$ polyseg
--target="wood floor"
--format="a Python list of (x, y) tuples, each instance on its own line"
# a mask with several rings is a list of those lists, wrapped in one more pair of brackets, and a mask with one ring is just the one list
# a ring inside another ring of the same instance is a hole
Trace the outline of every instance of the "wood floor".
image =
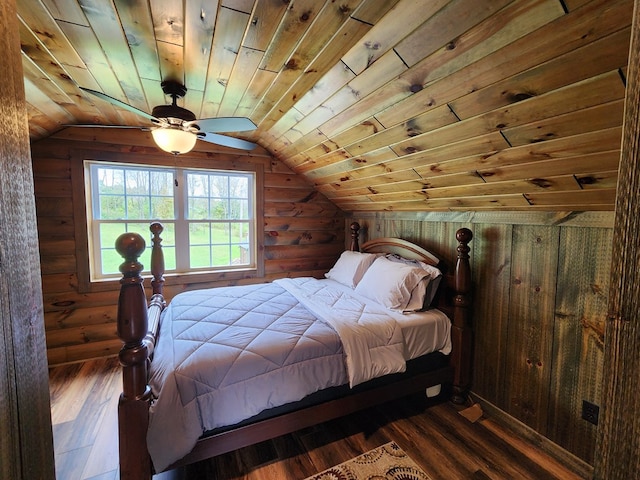
[[(421, 395), (372, 409), (234, 452), (188, 467), (182, 471), (160, 476), (159, 480), (170, 478), (194, 480), (201, 479), (232, 480), (300, 480), (392, 440), (396, 441), (434, 480), (477, 479), (566, 480), (587, 478), (570, 470), (569, 463), (554, 459), (533, 443), (515, 435), (495, 420), (486, 416), (474, 423), (467, 420), (448, 402), (432, 404)], [(118, 478), (118, 463), (116, 409), (121, 383), (117, 361), (113, 358), (51, 368), (50, 383), (57, 480), (114, 480)]]

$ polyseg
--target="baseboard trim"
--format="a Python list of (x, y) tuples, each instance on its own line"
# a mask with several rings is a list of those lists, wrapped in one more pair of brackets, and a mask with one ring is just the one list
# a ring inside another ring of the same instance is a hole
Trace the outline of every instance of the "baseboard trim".
[(538, 446), (546, 453), (585, 479), (589, 479), (593, 477), (593, 467), (586, 462), (571, 453), (499, 408), (480, 396), (472, 392), (471, 397), (480, 404), (485, 413), (502, 426), (509, 429), (529, 441)]

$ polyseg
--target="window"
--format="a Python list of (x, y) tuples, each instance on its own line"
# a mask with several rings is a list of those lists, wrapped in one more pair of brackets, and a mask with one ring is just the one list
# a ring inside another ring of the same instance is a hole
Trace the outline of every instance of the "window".
[[(149, 224), (159, 220), (165, 228), (162, 234), (166, 273), (208, 272), (256, 269), (256, 228), (255, 173), (250, 171), (204, 170), (200, 169), (155, 167), (107, 162), (85, 161), (90, 277), (92, 281), (120, 277), (119, 266), (123, 261), (115, 249), (115, 239), (124, 231), (134, 231), (141, 234), (150, 246)], [(150, 248), (140, 258), (147, 271), (150, 264)]]

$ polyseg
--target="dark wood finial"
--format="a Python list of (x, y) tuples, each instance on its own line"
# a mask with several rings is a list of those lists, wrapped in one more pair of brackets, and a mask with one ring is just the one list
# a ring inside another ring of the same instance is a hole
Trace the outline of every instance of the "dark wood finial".
[(359, 235), (360, 225), (358, 222), (354, 222), (350, 224), (351, 235), (351, 239), (350, 250), (353, 251), (360, 251), (359, 242)]
[(456, 233), (456, 238), (459, 243), (457, 247), (456, 280), (456, 295), (455, 300), (456, 304), (467, 306), (470, 302), (469, 293), (471, 289), (471, 274), (469, 262), (469, 256), (470, 248), (468, 244), (473, 238), (472, 231), (466, 228), (461, 228)]
[(471, 230), (467, 228), (460, 228), (456, 233), (456, 238), (460, 243), (467, 244), (472, 240), (473, 236), (473, 234)]
[(144, 266), (138, 262), (138, 258), (142, 255), (146, 247), (145, 241), (139, 234), (132, 232), (127, 232), (122, 234), (116, 239), (115, 246), (118, 253), (126, 260), (120, 265), (119, 269), (124, 277), (120, 282), (130, 279), (129, 281), (136, 282)]

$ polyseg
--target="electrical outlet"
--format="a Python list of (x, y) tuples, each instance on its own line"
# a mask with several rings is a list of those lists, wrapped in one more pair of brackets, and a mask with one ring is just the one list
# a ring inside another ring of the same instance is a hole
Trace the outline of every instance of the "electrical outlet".
[(582, 405), (582, 418), (587, 421), (595, 425), (599, 424), (598, 423), (599, 415), (599, 406), (585, 400), (583, 400)]

